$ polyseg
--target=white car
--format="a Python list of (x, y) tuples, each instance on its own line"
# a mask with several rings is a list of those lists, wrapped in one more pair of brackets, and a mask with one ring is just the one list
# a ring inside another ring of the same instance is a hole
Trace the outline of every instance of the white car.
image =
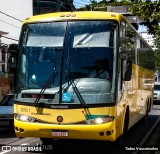
[(154, 87), (154, 101), (160, 101), (160, 82), (155, 82)]
[(3, 126), (12, 126), (13, 129), (13, 117), (14, 113), (13, 106), (14, 100), (14, 96), (13, 94), (9, 94), (5, 96), (0, 103), (0, 128)]

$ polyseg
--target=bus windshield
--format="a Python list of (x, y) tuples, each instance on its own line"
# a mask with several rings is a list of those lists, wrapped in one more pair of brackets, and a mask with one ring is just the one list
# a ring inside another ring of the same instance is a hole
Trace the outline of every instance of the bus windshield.
[[(17, 87), (20, 101), (33, 103), (36, 96), (46, 84), (50, 80), (40, 101), (41, 101), (52, 104), (80, 104), (75, 88), (83, 99), (86, 104), (96, 104), (113, 103), (115, 98), (116, 57), (117, 40), (118, 34), (117, 36), (118, 24), (114, 21), (106, 21), (76, 21), (44, 23), (33, 23), (24, 25), (21, 34), (20, 44), (19, 48), (20, 52), (19, 53)], [(50, 78), (52, 73), (54, 75)]]

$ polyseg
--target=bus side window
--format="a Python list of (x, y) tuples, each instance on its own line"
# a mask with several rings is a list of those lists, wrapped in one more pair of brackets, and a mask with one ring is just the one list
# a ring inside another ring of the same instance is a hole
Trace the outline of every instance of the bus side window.
[[(121, 21), (120, 28), (120, 44), (119, 42), (120, 46), (120, 47), (125, 48), (126, 46), (126, 44), (123, 38), (125, 37), (126, 23), (123, 21)], [(119, 72), (118, 76), (119, 76), (118, 84), (118, 88), (119, 90), (117, 91), (121, 91), (122, 90), (122, 86), (123, 82), (122, 84), (123, 76), (123, 61), (120, 57), (119, 61), (119, 65), (118, 70), (119, 68), (118, 72)]]

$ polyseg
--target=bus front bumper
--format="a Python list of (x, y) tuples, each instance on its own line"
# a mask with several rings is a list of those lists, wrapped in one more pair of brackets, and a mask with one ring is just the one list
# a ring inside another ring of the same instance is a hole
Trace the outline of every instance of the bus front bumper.
[(104, 124), (90, 125), (56, 125), (52, 124), (32, 123), (19, 121), (14, 119), (14, 124), (15, 132), (17, 137), (32, 137), (45, 138), (64, 139), (75, 139), (98, 140), (115, 141), (116, 139), (116, 133), (115, 120), (112, 121)]

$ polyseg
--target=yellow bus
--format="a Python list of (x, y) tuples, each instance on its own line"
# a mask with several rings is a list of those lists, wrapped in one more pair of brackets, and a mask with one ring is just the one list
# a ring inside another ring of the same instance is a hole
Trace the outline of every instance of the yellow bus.
[(132, 25), (121, 14), (110, 12), (89, 11), (81, 12), (62, 12), (40, 15), (31, 17), (25, 20), (23, 24), (18, 46), (17, 53), (18, 62), (17, 65), (16, 85), (14, 109), (14, 124), (15, 132), (18, 137), (36, 137), (41, 139), (45, 145), (51, 139), (73, 139), (115, 141), (121, 136), (124, 136), (131, 127), (141, 119), (146, 120), (153, 103), (154, 67), (154, 54), (152, 50), (140, 35), (136, 31)]

